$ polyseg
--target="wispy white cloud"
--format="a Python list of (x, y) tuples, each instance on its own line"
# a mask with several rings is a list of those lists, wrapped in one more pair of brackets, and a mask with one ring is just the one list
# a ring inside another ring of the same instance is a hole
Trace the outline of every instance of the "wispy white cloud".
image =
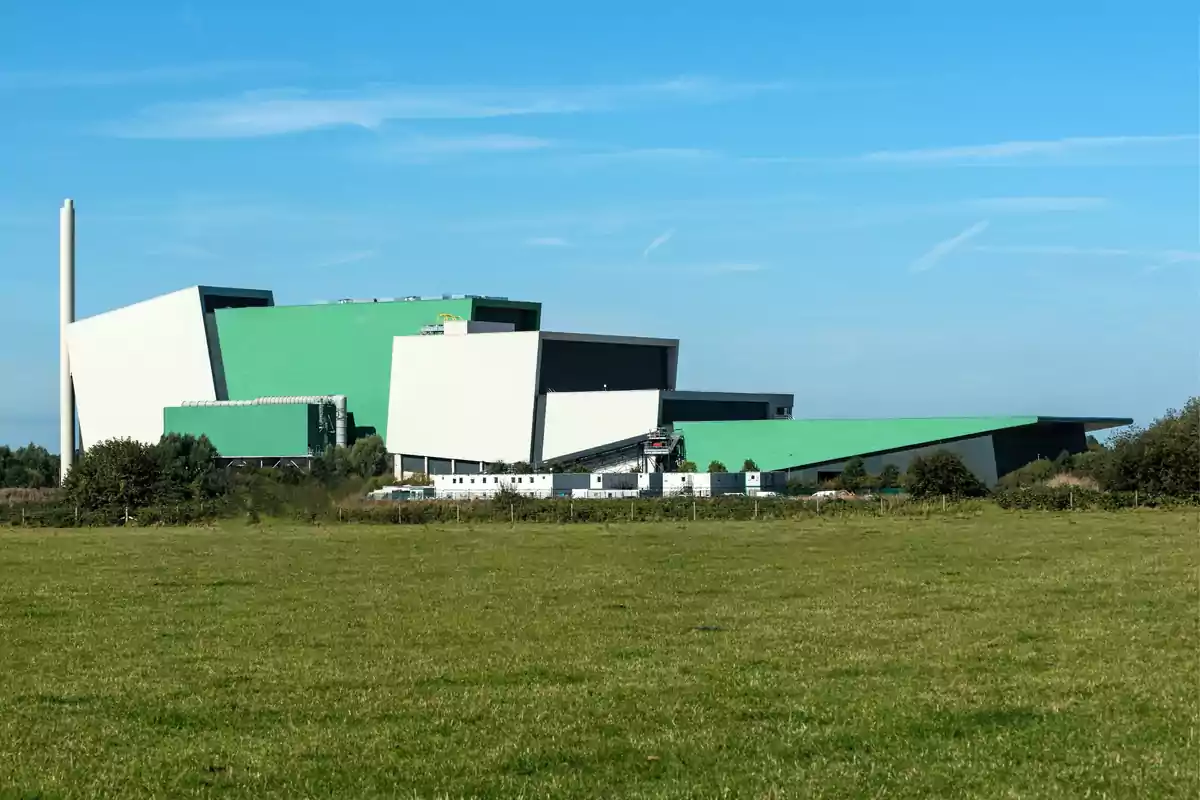
[(1057, 156), (1078, 152), (1196, 142), (1198, 134), (1174, 134), (1167, 135), (1072, 137), (1048, 140), (1020, 140), (983, 144), (904, 150), (889, 150), (870, 152), (857, 157), (858, 161), (874, 163), (907, 164), (932, 164), (958, 162), (985, 162), (1032, 156)]
[(1082, 157), (1104, 155), (1114, 159), (1119, 155), (1139, 154), (1146, 156), (1157, 154), (1195, 161), (1197, 154), (1195, 144), (1200, 141), (1200, 133), (1182, 134), (1073, 137), (1044, 140), (1016, 140), (991, 143), (897, 150), (882, 150), (850, 155), (807, 156), (803, 155), (756, 156), (741, 156), (736, 159), (748, 163), (809, 165), (826, 167), (879, 166), (946, 166), (1021, 163), (1027, 161), (1066, 161), (1073, 158), (1078, 162)]
[(559, 237), (530, 237), (524, 241), (527, 246), (538, 247), (567, 247), (571, 245), (566, 239)]
[(541, 150), (554, 146), (554, 142), (538, 137), (496, 134), (458, 137), (416, 136), (384, 145), (383, 152), (387, 156), (404, 160), (430, 160), (438, 157), (480, 154), (515, 153)]
[(118, 87), (122, 86), (205, 82), (241, 75), (254, 75), (258, 77), (297, 69), (299, 65), (287, 62), (263, 61), (220, 61), (185, 65), (169, 65), (124, 69), (80, 69), (8, 71), (0, 72), (0, 90), (33, 90)]
[(1056, 245), (979, 245), (972, 248), (976, 251), (999, 254), (1042, 257), (1131, 259), (1150, 262), (1147, 268), (1151, 271), (1167, 266), (1191, 263), (1200, 263), (1200, 251), (1169, 249), (1164, 250)]
[(653, 239), (648, 245), (643, 252), (643, 258), (647, 258), (650, 254), (671, 240), (675, 232), (674, 229), (669, 229)]
[(1103, 197), (1039, 196), (1015, 196), (1003, 197), (978, 198), (964, 201), (959, 208), (987, 213), (1018, 213), (1069, 212), (1097, 209), (1108, 204), (1108, 199)]
[(636, 160), (683, 160), (712, 159), (722, 157), (718, 151), (700, 148), (670, 147), (657, 147), (653, 148), (639, 148), (604, 150), (583, 153), (577, 157), (581, 159), (601, 161)]
[(937, 243), (912, 263), (910, 269), (916, 272), (925, 271), (935, 266), (950, 254), (986, 230), (990, 222), (982, 219), (954, 236)]
[(352, 91), (316, 93), (303, 91), (255, 92), (221, 99), (156, 105), (143, 110), (136, 118), (110, 126), (109, 133), (130, 138), (195, 139), (263, 137), (333, 127), (357, 127), (374, 129), (391, 120), (446, 120), (598, 112), (666, 102), (691, 103), (721, 102), (775, 88), (776, 84), (733, 83), (699, 78), (682, 78), (663, 82), (612, 86), (521, 88), (377, 87)]

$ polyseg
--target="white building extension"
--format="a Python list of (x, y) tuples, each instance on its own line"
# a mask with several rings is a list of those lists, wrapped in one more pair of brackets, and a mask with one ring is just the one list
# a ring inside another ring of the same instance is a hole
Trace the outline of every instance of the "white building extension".
[[(72, 323), (67, 330), (70, 365), (77, 400), (82, 444), (85, 449), (105, 439), (127, 437), (149, 444), (158, 442), (162, 434), (163, 408), (190, 400), (216, 400), (199, 287), (191, 287)], [(112, 391), (115, 383), (121, 391)]]
[(547, 473), (490, 475), (486, 474), (447, 474), (431, 476), (437, 498), (462, 500), (491, 498), (505, 489), (529, 497), (545, 498), (562, 497), (611, 499), (644, 496), (689, 496), (758, 495), (764, 493), (782, 493), (786, 488), (786, 474), (765, 472), (719, 473)]
[(417, 459), (460, 465), (525, 462), (534, 463), (647, 433), (658, 424), (661, 393), (675, 388), (678, 340), (549, 332), (504, 330), (472, 324), (446, 324), (439, 335), (394, 337), (386, 442), (401, 464)]
[(662, 392), (658, 390), (632, 390), (628, 391), (552, 392), (538, 398), (542, 433), (537, 461), (550, 460), (639, 436), (655, 429), (659, 424)]
[(472, 475), (433, 475), (432, 480), (438, 498), (462, 500), (491, 498), (505, 489), (525, 496), (540, 498), (563, 497), (590, 497), (609, 498), (639, 496), (639, 475), (632, 473), (610, 473), (598, 474), (576, 473), (534, 473), (530, 474)]
[(695, 473), (664, 472), (640, 475), (646, 493), (665, 496), (688, 495), (702, 497), (730, 495), (756, 495), (764, 493), (783, 493), (788, 485), (786, 473), (774, 472)]
[(398, 336), (394, 338), (386, 441), (391, 452), (475, 462), (529, 461), (536, 399), (539, 332), (501, 332), (430, 336)]
[(210, 330), (206, 322), (206, 303), (248, 300), (268, 305), (273, 302), (271, 292), (194, 286), (70, 323), (66, 331), (70, 368), (78, 410), (82, 447), (86, 449), (103, 440), (126, 437), (149, 444), (158, 442), (163, 432), (163, 409), (186, 401), (218, 400), (211, 354)]

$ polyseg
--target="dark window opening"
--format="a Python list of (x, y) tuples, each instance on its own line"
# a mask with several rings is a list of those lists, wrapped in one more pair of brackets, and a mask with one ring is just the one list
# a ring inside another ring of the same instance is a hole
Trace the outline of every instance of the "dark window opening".
[(538, 329), (539, 313), (537, 309), (520, 308), (515, 307), (476, 305), (472, 314), (472, 321), (502, 323), (509, 323), (514, 325), (516, 331), (533, 331)]
[(664, 346), (546, 339), (542, 342), (539, 392), (614, 391), (668, 389), (670, 348)]
[(769, 403), (761, 401), (721, 401), (665, 399), (662, 406), (662, 424), (693, 421), (729, 421), (760, 420), (769, 418)]
[(229, 295), (218, 295), (202, 294), (202, 305), (204, 313), (210, 313), (220, 309), (269, 307), (271, 303), (267, 297), (245, 297)]

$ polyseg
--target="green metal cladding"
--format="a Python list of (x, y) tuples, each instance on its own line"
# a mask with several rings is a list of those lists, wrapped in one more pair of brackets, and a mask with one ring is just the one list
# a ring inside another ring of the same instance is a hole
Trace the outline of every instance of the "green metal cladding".
[(746, 459), (753, 459), (762, 470), (775, 470), (840, 461), (857, 456), (902, 449), (984, 434), (999, 430), (1035, 424), (1040, 420), (1035, 416), (1000, 416), (993, 417), (839, 420), (779, 420), (688, 422), (675, 425), (675, 431), (682, 433), (687, 458), (703, 470), (712, 460), (720, 461), (732, 470), (739, 469)]
[(442, 313), (470, 320), (502, 308), (524, 312), (535, 328), (540, 322), (540, 304), (469, 298), (222, 309), (214, 312), (228, 400), (287, 395), (346, 395), (352, 439), (375, 433), (386, 437), (393, 336), (419, 334), (423, 326), (436, 323)]
[(207, 436), (223, 457), (299, 457), (319, 452), (332, 443), (330, 434), (320, 431), (320, 406), (313, 404), (287, 404), (282, 405), (226, 406), (192, 406), (168, 407), (164, 409), (164, 434), (176, 433)]

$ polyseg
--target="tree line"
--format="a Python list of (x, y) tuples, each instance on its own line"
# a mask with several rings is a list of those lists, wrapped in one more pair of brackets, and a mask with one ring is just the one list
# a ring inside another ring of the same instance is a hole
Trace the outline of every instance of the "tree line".
[(26, 446), (12, 449), (7, 446), (0, 446), (0, 488), (18, 488), (39, 489), (56, 487), (59, 481), (60, 460), (58, 456), (50, 453), (42, 447), (32, 443)]
[[(293, 470), (222, 470), (218, 465), (219, 453), (206, 437), (170, 434), (152, 446), (124, 438), (99, 443), (82, 454), (63, 485), (60, 499), (78, 509), (133, 508), (219, 500), (237, 505), (256, 492), (279, 495), (278, 486), (305, 487), (303, 491), (346, 496), (379, 487), (391, 479), (391, 460), (381, 437), (364, 437), (348, 448), (330, 448), (315, 459), (308, 474)], [(1192, 398), (1180, 410), (1171, 410), (1145, 428), (1132, 427), (1117, 433), (1105, 446), (1093, 440), (1087, 452), (1039, 460), (1003, 477), (999, 489), (1008, 493), (1063, 483), (1094, 491), (1178, 497), (1195, 496), (1200, 490), (1200, 398)], [(914, 459), (903, 474), (892, 465), (877, 475), (869, 475), (861, 458), (848, 460), (834, 485), (852, 491), (897, 488), (914, 497), (978, 497), (987, 494), (987, 490), (955, 454), (940, 450)], [(14, 450), (0, 446), (0, 477), (4, 488), (45, 488), (57, 486), (59, 459), (36, 444)], [(492, 472), (529, 471), (529, 464), (490, 464)], [(706, 471), (716, 473), (727, 471), (723, 463), (713, 460)], [(755, 472), (758, 466), (748, 458), (741, 469)], [(678, 468), (695, 471), (696, 465), (685, 461)], [(802, 493), (807, 487), (794, 485), (792, 493)]]

